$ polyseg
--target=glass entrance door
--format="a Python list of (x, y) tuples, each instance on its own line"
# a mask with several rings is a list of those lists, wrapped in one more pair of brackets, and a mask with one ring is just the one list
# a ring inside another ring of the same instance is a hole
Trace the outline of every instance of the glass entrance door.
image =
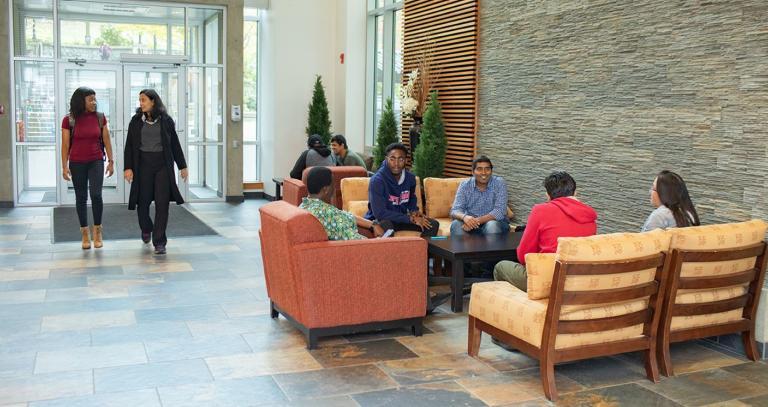
[[(122, 74), (120, 66), (110, 64), (87, 64), (61, 63), (59, 67), (59, 74), (62, 79), (59, 83), (59, 92), (58, 127), (60, 127), (62, 118), (68, 114), (71, 95), (78, 87), (85, 86), (92, 88), (96, 93), (98, 111), (104, 113), (110, 131), (113, 156), (115, 160), (115, 173), (112, 177), (104, 178), (102, 194), (105, 203), (123, 203), (127, 187), (122, 176), (123, 170), (122, 155), (125, 133), (123, 125), (122, 90), (120, 85)], [(57, 173), (60, 202), (66, 204), (75, 204), (74, 190), (72, 182), (63, 180), (60, 164)], [(57, 155), (61, 148), (61, 130), (57, 131)]]
[[(153, 89), (157, 92), (166, 108), (168, 114), (176, 122), (176, 130), (183, 150), (186, 151), (186, 123), (183, 87), (180, 82), (184, 77), (182, 72), (183, 68), (176, 66), (158, 66), (139, 64), (137, 65), (125, 65), (124, 70), (125, 108), (125, 120), (128, 124), (139, 106), (139, 92), (144, 89)], [(177, 182), (180, 192), (186, 201), (188, 193), (188, 184), (181, 179), (177, 168), (175, 168)], [(125, 191), (125, 201), (127, 202), (130, 191)]]

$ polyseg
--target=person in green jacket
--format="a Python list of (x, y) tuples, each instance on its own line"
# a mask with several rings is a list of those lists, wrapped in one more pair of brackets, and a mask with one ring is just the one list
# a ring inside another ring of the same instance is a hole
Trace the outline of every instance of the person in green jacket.
[(334, 155), (335, 162), (337, 166), (359, 166), (366, 168), (364, 160), (356, 153), (349, 150), (345, 137), (340, 134), (336, 134), (331, 139), (330, 145)]

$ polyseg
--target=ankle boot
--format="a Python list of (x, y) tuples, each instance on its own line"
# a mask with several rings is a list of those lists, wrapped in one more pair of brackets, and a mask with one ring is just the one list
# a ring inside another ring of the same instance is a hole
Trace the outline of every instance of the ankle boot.
[(100, 248), (103, 246), (102, 235), (103, 229), (102, 225), (94, 225), (93, 238), (94, 247), (96, 248)]
[(82, 249), (86, 250), (91, 248), (91, 245), (89, 233), (89, 229), (86, 225), (86, 227), (82, 227), (80, 228), (82, 236)]

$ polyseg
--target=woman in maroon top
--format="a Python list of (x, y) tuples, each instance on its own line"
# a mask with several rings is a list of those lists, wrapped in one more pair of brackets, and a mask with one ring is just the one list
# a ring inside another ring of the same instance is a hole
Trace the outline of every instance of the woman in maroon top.
[[(82, 236), (82, 249), (91, 248), (87, 216), (87, 197), (90, 190), (94, 222), (93, 241), (96, 248), (102, 247), (102, 214), (103, 210), (102, 189), (105, 171), (108, 177), (114, 173), (114, 164), (109, 132), (105, 115), (97, 110), (95, 90), (85, 87), (77, 88), (71, 97), (69, 114), (62, 119), (62, 147), (61, 154), (63, 179), (72, 181), (75, 191), (77, 212)], [(108, 161), (106, 171), (104, 165), (105, 156)]]

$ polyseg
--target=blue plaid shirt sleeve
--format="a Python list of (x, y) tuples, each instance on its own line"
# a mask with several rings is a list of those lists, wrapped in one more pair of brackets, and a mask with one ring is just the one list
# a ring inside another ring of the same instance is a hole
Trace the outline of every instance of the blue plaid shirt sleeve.
[(508, 195), (506, 183), (500, 178), (496, 178), (494, 188), (494, 208), (490, 213), (497, 221), (501, 221), (506, 220), (507, 207)]
[(459, 187), (455, 196), (454, 202), (451, 208), (450, 213), (450, 217), (453, 218), (458, 213), (466, 214), (467, 210), (466, 205), (466, 189), (470, 182), (464, 181), (460, 183)]

